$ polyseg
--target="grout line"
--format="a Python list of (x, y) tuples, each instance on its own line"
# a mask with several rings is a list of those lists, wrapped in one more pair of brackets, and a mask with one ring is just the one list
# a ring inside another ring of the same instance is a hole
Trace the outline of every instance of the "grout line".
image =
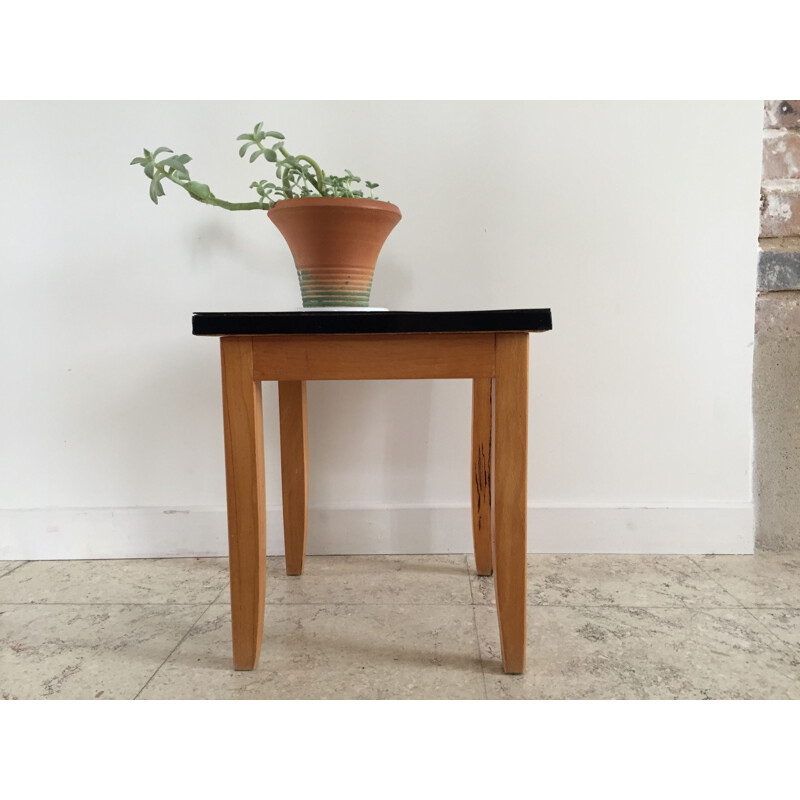
[[(798, 647), (790, 643), (785, 641), (779, 636), (765, 623), (758, 619), (750, 608), (743, 609), (752, 617), (756, 624), (762, 627), (785, 651), (786, 656), (790, 658), (792, 666), (797, 666), (797, 662), (800, 661), (800, 657), (798, 654)], [(785, 671), (779, 666), (773, 668), (778, 672), (793, 681), (797, 679), (796, 674), (789, 674), (790, 670)]]
[(473, 627), (475, 634), (475, 640), (477, 652), (477, 658), (480, 666), (482, 679), (483, 691), (484, 695), (483, 699), (488, 701), (488, 692), (484, 662), (483, 656), (481, 651), (479, 635), (477, 625), (476, 610), (476, 606), (472, 605)]
[(135, 696), (134, 700), (138, 699), (142, 693), (164, 665), (171, 657), (184, 641), (207, 611), (212, 607), (210, 603), (201, 613), (188, 629), (184, 635), (153, 673)]
[(464, 554), (464, 557), (467, 569), (467, 577), (469, 584), (473, 623), (473, 627), (475, 638), (476, 655), (480, 668), (482, 681), (484, 700), (488, 700), (488, 690), (487, 686), (484, 662), (481, 650), (480, 642), (477, 624), (475, 598), (473, 588), (473, 579), (469, 559), (469, 554)]
[(23, 566), (27, 564), (31, 563), (29, 559), (25, 561), (23, 561), (2, 574), (0, 574), (0, 578), (11, 574), (18, 569)]
[(466, 566), (467, 574), (467, 578), (469, 586), (470, 596), (470, 605), (475, 606), (475, 599), (472, 584), (473, 584), (471, 571), (468, 554), (464, 554), (464, 559)]
[[(9, 602), (0, 600), (0, 605), (13, 606), (30, 606), (34, 605), (49, 606), (162, 606), (169, 607), (206, 605), (211, 606), (229, 606), (231, 602), (210, 602), (206, 601), (198, 602), (147, 602), (125, 601), (113, 602), (109, 601), (101, 602), (51, 602), (43, 601)], [(293, 602), (276, 602), (267, 600), (265, 605), (272, 607), (297, 606), (362, 606), (366, 607), (379, 606), (391, 606), (398, 605), (416, 607), (473, 607), (471, 602), (431, 602), (423, 603), (400, 600), (381, 602), (337, 602), (325, 601), (313, 602), (309, 601)]]
[[(398, 601), (380, 602), (332, 602), (328, 601), (312, 602), (308, 601), (294, 602), (273, 602), (267, 601), (266, 605), (272, 607), (301, 606), (338, 606), (361, 607), (401, 606), (410, 607), (457, 607), (496, 608), (496, 603), (474, 603), (432, 602), (426, 603)], [(624, 608), (647, 609), (663, 609), (716, 611), (745, 610), (745, 606), (717, 606), (697, 604), (688, 605), (684, 603), (669, 605), (635, 605), (628, 603), (590, 604), (540, 603), (526, 603), (526, 608)], [(800, 610), (800, 608), (784, 607), (769, 607), (753, 606), (755, 610), (771, 608), (781, 610)], [(230, 605), (230, 603), (219, 603), (215, 605)]]
[(221, 604), (225, 603), (219, 603), (219, 599), (225, 592), (230, 590), (229, 585), (225, 585), (220, 591), (212, 601), (210, 605)]
[(795, 611), (796, 609), (789, 607), (743, 607), (757, 623), (770, 633), (771, 636), (779, 641), (783, 646), (788, 648), (792, 653), (796, 655), (795, 650), (800, 649), (800, 645), (794, 645), (784, 640), (776, 633), (771, 628), (771, 627), (759, 619), (753, 612), (756, 611)]
[(724, 586), (720, 582), (717, 578), (705, 569), (692, 555), (688, 555), (689, 560), (707, 577), (711, 580), (721, 589), (727, 594), (729, 595), (743, 608), (745, 607), (743, 602)]
[(0, 600), (0, 605), (15, 606), (30, 606), (34, 605), (47, 606), (158, 606), (173, 607), (207, 605), (213, 605), (207, 601), (185, 602), (164, 601), (160, 602), (120, 601), (78, 602), (64, 602), (36, 601), (16, 602), (4, 601)]
[[(649, 605), (636, 605), (628, 603), (610, 603), (606, 604), (526, 603), (526, 608), (624, 608), (701, 610), (706, 611), (745, 610), (800, 611), (800, 606), (767, 606), (745, 605), (737, 600), (738, 605), (724, 606), (699, 604)], [(294, 602), (288, 601), (281, 602), (267, 601), (265, 605), (273, 607), (298, 606), (334, 606), (367, 607), (399, 606), (414, 607), (471, 607), (496, 608), (495, 603), (445, 602), (406, 602), (401, 597), (393, 601), (381, 602), (341, 602), (321, 601), (317, 602), (305, 601)], [(14, 602), (0, 600), (0, 605), (7, 606), (156, 606), (172, 607), (193, 606), (227, 606), (230, 602), (176, 602), (172, 601), (156, 602), (122, 601), (84, 602), (60, 602), (38, 601)]]

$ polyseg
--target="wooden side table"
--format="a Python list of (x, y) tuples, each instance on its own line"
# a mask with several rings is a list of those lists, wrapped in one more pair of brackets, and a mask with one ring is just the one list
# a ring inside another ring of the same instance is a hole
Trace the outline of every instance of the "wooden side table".
[(526, 633), (526, 564), (528, 333), (552, 329), (550, 309), (449, 312), (362, 312), (194, 313), (193, 334), (221, 337), (221, 353), (234, 669), (253, 670), (259, 660), (264, 622), (266, 562), (266, 518), (261, 381), (278, 381), (283, 507), (287, 574), (300, 575), (304, 566), (308, 513), (308, 473), (305, 381), (316, 380), (471, 378), (473, 382), (472, 433), (472, 519), (477, 574), (494, 576), (503, 665), (506, 673), (522, 673), (525, 668)]

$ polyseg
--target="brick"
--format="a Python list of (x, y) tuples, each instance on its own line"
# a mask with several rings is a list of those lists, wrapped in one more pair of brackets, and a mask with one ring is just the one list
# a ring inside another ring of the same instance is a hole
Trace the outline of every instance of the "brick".
[(759, 254), (757, 280), (757, 290), (762, 291), (777, 291), (800, 290), (800, 252), (761, 251)]
[(774, 135), (765, 136), (763, 141), (762, 158), (762, 179), (767, 180), (794, 179), (800, 178), (800, 131), (782, 131)]
[(757, 336), (764, 338), (796, 338), (800, 340), (800, 291), (788, 291), (786, 292), (768, 292), (757, 295), (755, 307), (755, 332)]
[(796, 129), (800, 128), (800, 100), (771, 100), (764, 103), (765, 114), (764, 121), (764, 128), (769, 129), (787, 128)]
[(800, 235), (800, 181), (797, 181), (797, 186), (766, 187), (762, 186), (761, 193), (760, 214), (761, 222), (760, 237), (775, 237), (796, 236)]

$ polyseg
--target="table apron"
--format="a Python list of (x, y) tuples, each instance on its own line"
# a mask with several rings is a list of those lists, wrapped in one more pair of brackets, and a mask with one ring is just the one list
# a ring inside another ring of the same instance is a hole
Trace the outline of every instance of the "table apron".
[(468, 378), (490, 378), (495, 376), (495, 333), (472, 333), (352, 334), (276, 335), (251, 337), (253, 350), (253, 378), (258, 381), (349, 380)]

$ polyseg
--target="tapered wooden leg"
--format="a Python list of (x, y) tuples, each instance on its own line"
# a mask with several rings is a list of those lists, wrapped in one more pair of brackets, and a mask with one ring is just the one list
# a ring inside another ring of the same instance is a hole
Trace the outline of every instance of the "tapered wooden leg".
[(262, 641), (265, 599), (266, 555), (266, 521), (261, 384), (253, 379), (253, 350), (251, 337), (232, 336), (221, 338), (221, 349), (229, 550), (229, 558), (234, 669), (239, 670), (253, 670), (258, 662)]
[(472, 475), (472, 516), (474, 548), (477, 574), (487, 576), (492, 574), (492, 557), (491, 528), (492, 524), (491, 505), (492, 393), (492, 378), (473, 379), (471, 471)]
[(305, 381), (279, 381), (280, 438), (284, 531), (286, 559), (286, 571), (288, 575), (300, 575), (303, 571), (306, 547), (308, 520), (308, 460), (306, 394)]
[(493, 482), (492, 491), (494, 580), (503, 665), (505, 673), (523, 673), (525, 668), (526, 643), (527, 425), (528, 397), (528, 335), (524, 333), (497, 333), (496, 338), (496, 358), (493, 405)]

